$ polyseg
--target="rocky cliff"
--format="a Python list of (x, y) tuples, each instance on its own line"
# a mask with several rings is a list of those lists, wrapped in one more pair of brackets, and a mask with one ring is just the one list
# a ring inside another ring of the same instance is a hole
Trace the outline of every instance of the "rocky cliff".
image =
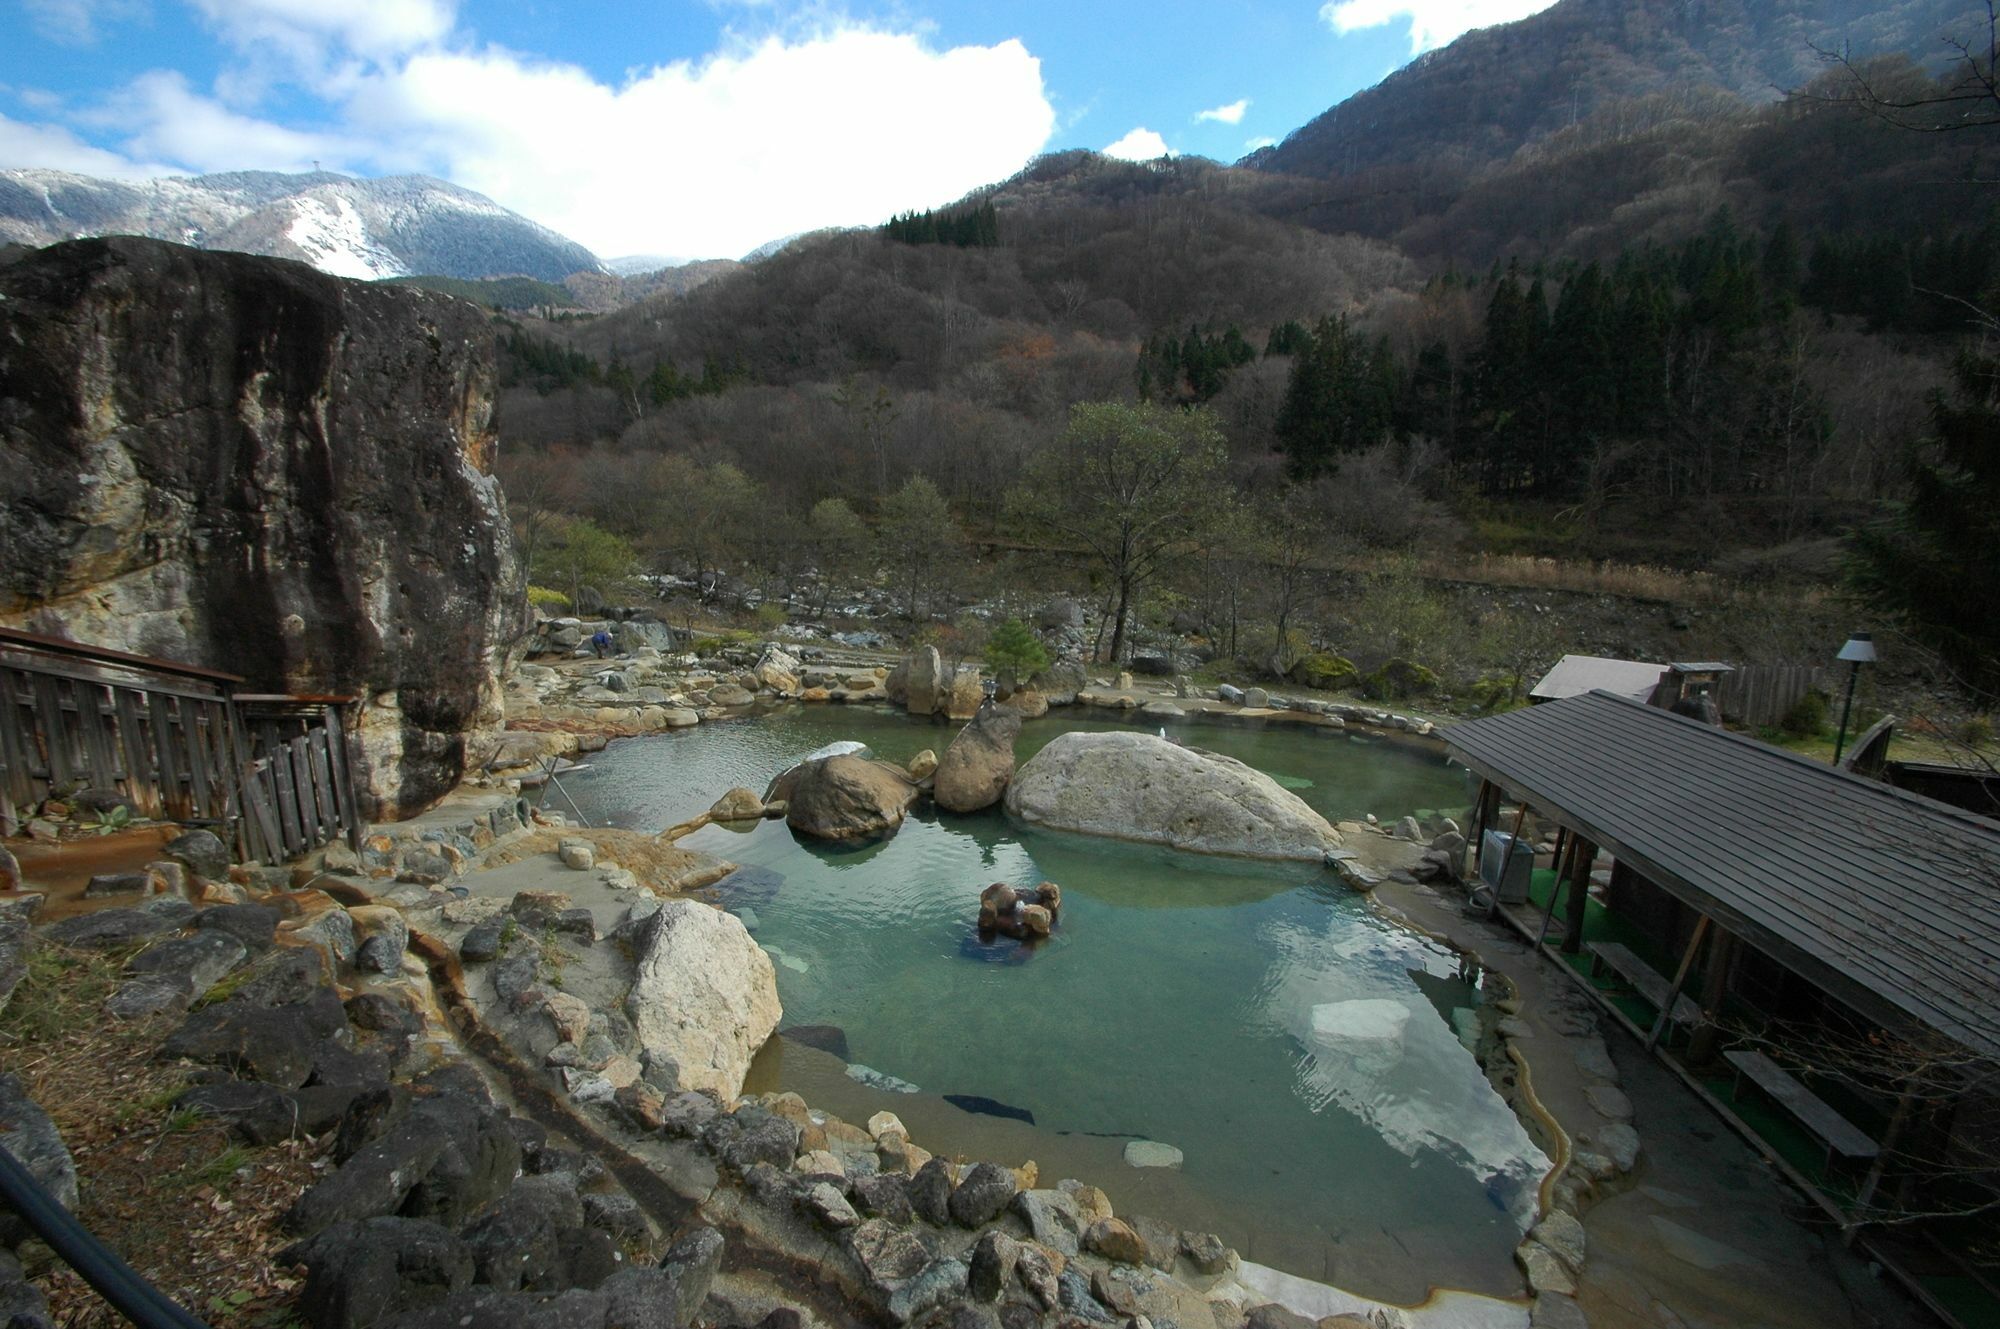
[(330, 278), (303, 265), (125, 237), (57, 244), (0, 266), (0, 623), (241, 673), (256, 689), (363, 697), (362, 741), (377, 818), (404, 816), (442, 795), (462, 774), (467, 732), (499, 722), (497, 666), (523, 623), (522, 581), (493, 464), (491, 333), (479, 310), (445, 296)]

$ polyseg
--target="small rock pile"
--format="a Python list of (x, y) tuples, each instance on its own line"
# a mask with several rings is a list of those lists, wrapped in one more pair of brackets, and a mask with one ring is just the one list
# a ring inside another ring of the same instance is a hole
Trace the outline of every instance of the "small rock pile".
[(981, 892), (977, 927), (983, 936), (1000, 933), (1024, 940), (1037, 940), (1049, 936), (1059, 918), (1061, 907), (1061, 890), (1055, 883), (1046, 881), (1033, 888), (1017, 888), (1004, 883), (994, 882)]

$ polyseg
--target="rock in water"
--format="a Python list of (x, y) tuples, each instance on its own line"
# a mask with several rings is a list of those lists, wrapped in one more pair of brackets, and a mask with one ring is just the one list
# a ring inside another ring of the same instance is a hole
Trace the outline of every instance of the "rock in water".
[(778, 777), (767, 793), (767, 799), (787, 802), (787, 823), (801, 833), (822, 839), (847, 840), (894, 832), (917, 797), (917, 790), (905, 771), (890, 763), (869, 761), (853, 756), (837, 756), (803, 763)]
[(1341, 846), (1339, 833), (1308, 805), (1268, 777), (1235, 760), (1145, 734), (1072, 732), (1057, 737), (1024, 765), (1006, 789), (1006, 811), (1032, 825), (1160, 844), (1188, 851), (1286, 860), (1321, 861), (1327, 850)]
[(1020, 713), (1008, 706), (994, 705), (981, 708), (973, 719), (958, 734), (939, 761), (934, 778), (934, 798), (939, 806), (951, 812), (970, 813), (998, 804), (1015, 770), (1014, 744), (1023, 723)]
[(670, 1056), (678, 1067), (682, 1089), (713, 1090), (727, 1100), (739, 1095), (752, 1057), (776, 1027), (782, 1014), (772, 964), (736, 918), (708, 905), (685, 899), (670, 899), (644, 923), (636, 947), (636, 975), (626, 1006), (642, 1048), (652, 1057)]
[(494, 463), (492, 330), (481, 310), (434, 292), (331, 278), (300, 264), (121, 237), (59, 243), (0, 268), (0, 394), (9, 407), (0, 453), (0, 620), (107, 646), (246, 674), (252, 691), (360, 695), (365, 814), (386, 821), (426, 807), (459, 781), (470, 731), (499, 725), (497, 666), (522, 625), (522, 578)]
[(949, 682), (939, 653), (935, 647), (924, 647), (911, 655), (899, 668), (905, 693), (905, 703), (911, 714), (928, 715), (947, 709), (949, 702)]

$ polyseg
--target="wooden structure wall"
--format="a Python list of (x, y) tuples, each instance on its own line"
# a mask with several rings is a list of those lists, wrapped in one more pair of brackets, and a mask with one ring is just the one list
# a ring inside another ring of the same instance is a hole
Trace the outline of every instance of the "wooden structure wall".
[(237, 675), (0, 628), (0, 832), (14, 833), (19, 809), (84, 788), (118, 794), (142, 816), (215, 829), (245, 859), (278, 863), (343, 836), (357, 847), (366, 826), (359, 813), (355, 753), (346, 731), (347, 698), (245, 695)]

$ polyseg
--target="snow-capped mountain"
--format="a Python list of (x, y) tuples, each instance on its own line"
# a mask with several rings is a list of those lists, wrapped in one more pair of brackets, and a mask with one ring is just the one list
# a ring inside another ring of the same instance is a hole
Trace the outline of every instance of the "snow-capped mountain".
[(50, 170), (0, 170), (0, 241), (40, 245), (78, 236), (130, 233), (212, 249), (225, 249), (300, 260), (335, 275), (368, 279), (416, 274), (474, 278), (520, 275), (557, 283), (575, 271), (602, 272), (600, 260), (584, 247), (474, 192), (422, 175), (360, 180), (332, 173), (242, 172), (121, 182)]

